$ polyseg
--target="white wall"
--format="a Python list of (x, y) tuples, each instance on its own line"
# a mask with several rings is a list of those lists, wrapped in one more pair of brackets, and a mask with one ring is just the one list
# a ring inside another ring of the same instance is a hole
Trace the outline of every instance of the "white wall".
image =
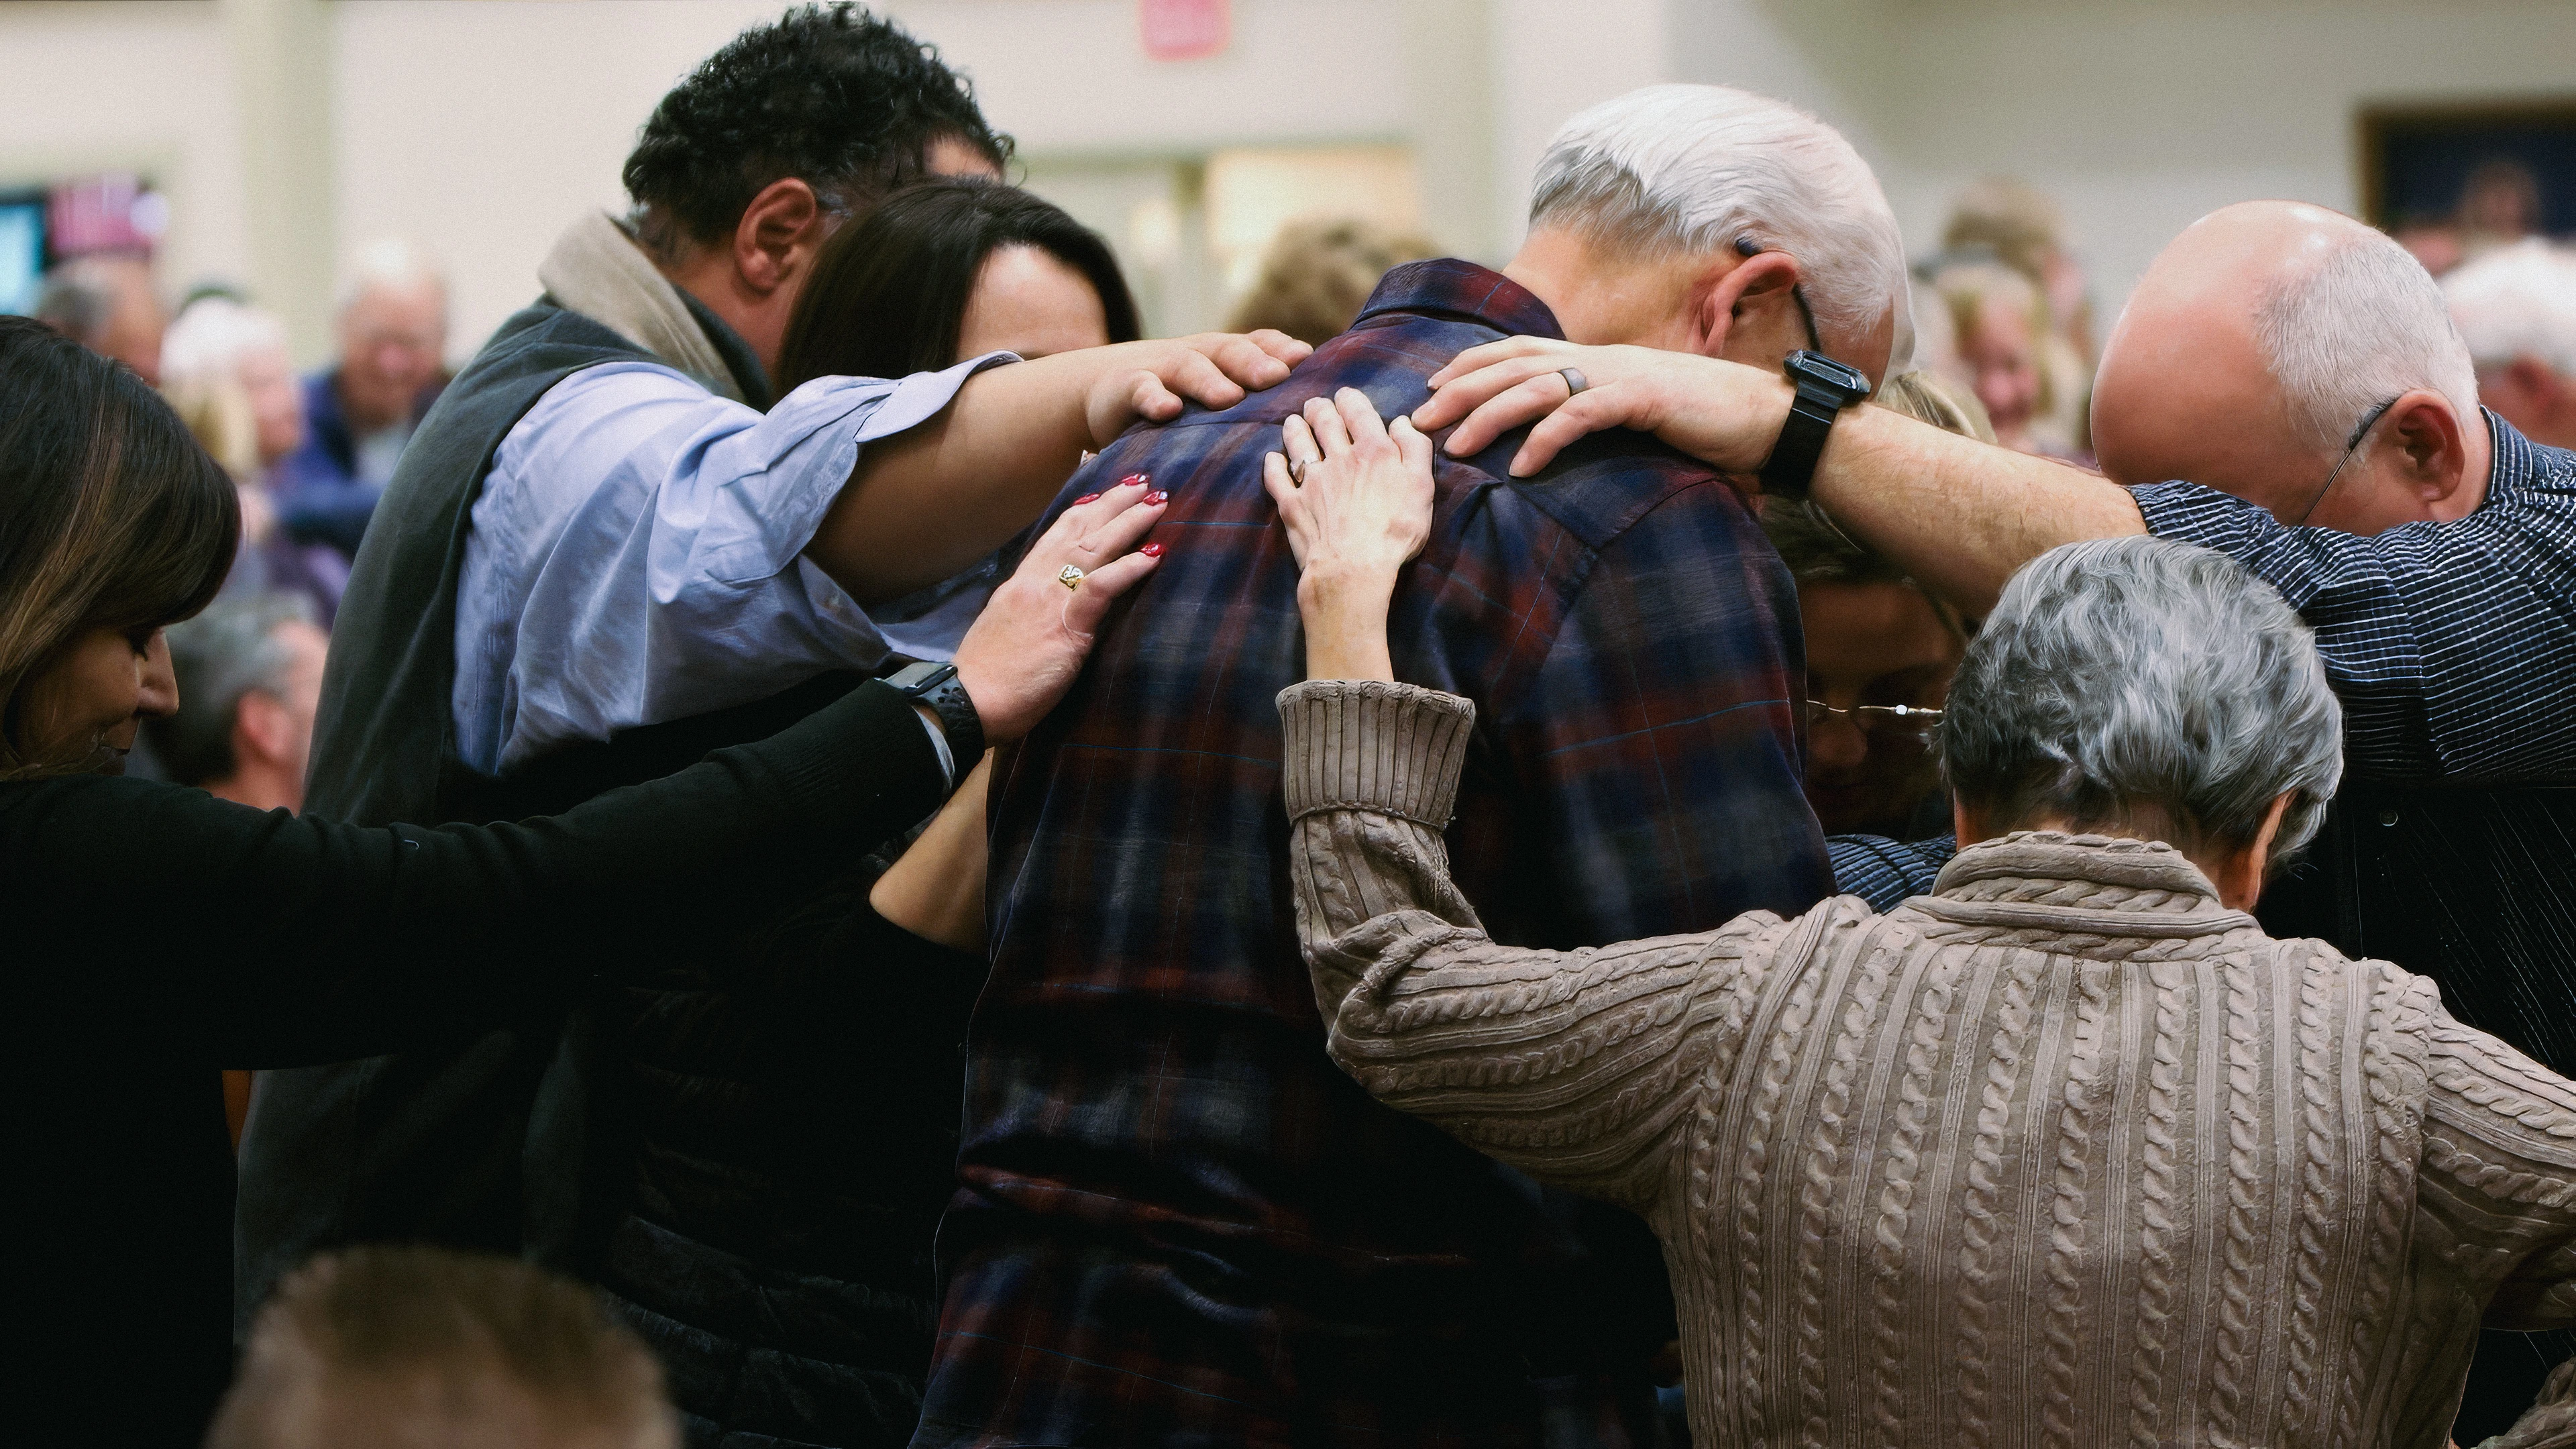
[(104, 170), (141, 170), (156, 176), (171, 198), (173, 220), (162, 251), (170, 276), (242, 275), (248, 248), (241, 141), (222, 28), (214, 5), (176, 0), (117, 4), (19, 3), (0, 6), (0, 187)]

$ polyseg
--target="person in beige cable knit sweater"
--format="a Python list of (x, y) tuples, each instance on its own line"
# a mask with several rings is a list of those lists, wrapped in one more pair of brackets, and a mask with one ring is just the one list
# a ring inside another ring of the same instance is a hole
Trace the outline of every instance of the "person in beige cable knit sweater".
[[(2305, 841), (2340, 776), (2340, 713), (2307, 630), (2275, 592), (2214, 551), (2145, 537), (2067, 544), (2017, 573), (1958, 671), (1941, 736), (1963, 848), (1930, 894), (1883, 916), (1844, 896), (1790, 920), (1755, 912), (1716, 931), (1561, 952), (1496, 945), (1448, 878), (1442, 832), (1459, 776), (1483, 750), (1468, 701), (1391, 680), (1385, 606), (1428, 522), (1430, 443), (1348, 393), (1291, 421), (1270, 481), (1301, 564), (1310, 680), (1281, 693), (1297, 919), (1334, 1060), (1374, 1094), (1519, 1169), (1639, 1211), (1662, 1237), (1680, 1307), (1692, 1436), (1700, 1444), (2441, 1446), (2456, 1408), (2477, 1325), (2529, 1330), (2576, 1323), (2576, 1086), (2446, 1015), (2433, 984), (2382, 961), (2350, 961), (2318, 941), (2270, 940), (2248, 913), (2268, 865)], [(2575, 1365), (2493, 1446), (2576, 1445)]]

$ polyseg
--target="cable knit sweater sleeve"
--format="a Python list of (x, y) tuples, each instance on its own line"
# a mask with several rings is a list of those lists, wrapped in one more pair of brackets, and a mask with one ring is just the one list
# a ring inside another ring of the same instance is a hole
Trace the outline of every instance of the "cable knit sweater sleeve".
[[(2466, 1027), (2434, 1008), (2426, 1057), (2427, 1094), (2422, 1161), (2418, 1179), (2419, 1235), (2447, 1240), (2454, 1263), (2475, 1265), (2497, 1280), (2486, 1321), (2498, 1329), (2533, 1330), (2576, 1325), (2576, 1086), (2488, 1034)], [(2554, 1372), (2537, 1403), (2509, 1433), (2487, 1442), (2494, 1449), (2576, 1446), (2576, 1362)]]
[(1755, 984), (1756, 944), (1782, 928), (1768, 913), (1746, 916), (1718, 931), (1566, 951), (1501, 946), (1490, 939), (1450, 876), (1443, 838), (1474, 721), (1469, 701), (1413, 686), (1366, 681), (1309, 681), (1282, 692), (1286, 799), (1292, 822), (1291, 862), (1296, 920), (1334, 1059), (1375, 1096), (1538, 1178), (1646, 1210), (1662, 1190), (1667, 1144), (1688, 1117), (1689, 1098), (1713, 1052), (1741, 1033)]

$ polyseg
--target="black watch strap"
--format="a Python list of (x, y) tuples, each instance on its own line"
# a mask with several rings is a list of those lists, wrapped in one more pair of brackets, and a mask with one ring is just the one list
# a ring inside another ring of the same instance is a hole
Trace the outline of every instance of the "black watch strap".
[(1797, 389), (1787, 419), (1759, 478), (1765, 495), (1802, 500), (1809, 494), (1813, 476), (1835, 420), (1843, 409), (1868, 395), (1867, 379), (1850, 368), (1818, 354), (1801, 350), (1791, 354), (1783, 369)]
[(923, 662), (909, 665), (887, 678), (886, 682), (936, 714), (951, 755), (952, 786), (974, 768), (987, 748), (981, 720), (953, 664)]

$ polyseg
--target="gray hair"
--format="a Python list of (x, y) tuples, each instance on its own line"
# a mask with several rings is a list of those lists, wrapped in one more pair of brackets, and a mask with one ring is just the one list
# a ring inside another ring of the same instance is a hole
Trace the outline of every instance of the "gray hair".
[(1570, 119), (1551, 140), (1537, 169), (1531, 212), (1531, 226), (1562, 228), (1624, 253), (1650, 256), (1711, 254), (1746, 239), (1761, 249), (1785, 251), (1797, 260), (1806, 283), (1803, 292), (1830, 352), (1892, 320), (1895, 335), (1887, 373), (1903, 372), (1913, 351), (1908, 268), (1896, 220), (1872, 171), (1843, 136), (1830, 126), (1782, 102), (1727, 87), (1679, 83), (1649, 86), (1592, 107)]
[(423, 288), (436, 289), (444, 304), (448, 287), (442, 270), (428, 253), (406, 239), (386, 237), (361, 247), (350, 255), (345, 270), (345, 280), (338, 295), (336, 312), (343, 314), (376, 288), (401, 291)]
[(147, 721), (151, 748), (173, 782), (192, 786), (231, 775), (236, 765), (231, 738), (242, 698), (255, 691), (283, 695), (295, 653), (277, 635), (287, 623), (319, 624), (311, 603), (301, 595), (272, 592), (220, 598), (196, 617), (168, 628), (167, 637), (180, 696), (176, 714)]
[(50, 328), (87, 346), (96, 342), (115, 316), (123, 287), (128, 284), (120, 274), (120, 264), (127, 269), (136, 264), (118, 257), (90, 256), (65, 261), (44, 276), (31, 316)]
[(2269, 370), (2283, 390), (2292, 425), (2306, 445), (2328, 456), (2342, 451), (2356, 425), (2373, 409), (2411, 390), (2429, 388), (2446, 396), (2465, 423), (2477, 418), (2477, 385), (2468, 349), (2452, 322), (2439, 287), (2414, 256), (2382, 233), (2361, 230), (2310, 266), (2278, 281), (2258, 303), (2253, 330)]
[(2503, 367), (2528, 354), (2562, 376), (2576, 378), (2576, 255), (2539, 237), (2500, 248), (2451, 272), (2441, 283), (2452, 317), (2478, 369)]
[(2149, 536), (2070, 543), (2043, 554), (2016, 572), (1966, 653), (1950, 688), (1940, 737), (1945, 773), (1953, 791), (2002, 827), (2054, 815), (2083, 827), (2150, 829), (2182, 847), (2255, 839), (2274, 797), (2291, 795), (2272, 848), (2274, 860), (2285, 859), (2312, 836), (2341, 776), (2341, 711), (2308, 628), (2276, 591), (2215, 550)]

